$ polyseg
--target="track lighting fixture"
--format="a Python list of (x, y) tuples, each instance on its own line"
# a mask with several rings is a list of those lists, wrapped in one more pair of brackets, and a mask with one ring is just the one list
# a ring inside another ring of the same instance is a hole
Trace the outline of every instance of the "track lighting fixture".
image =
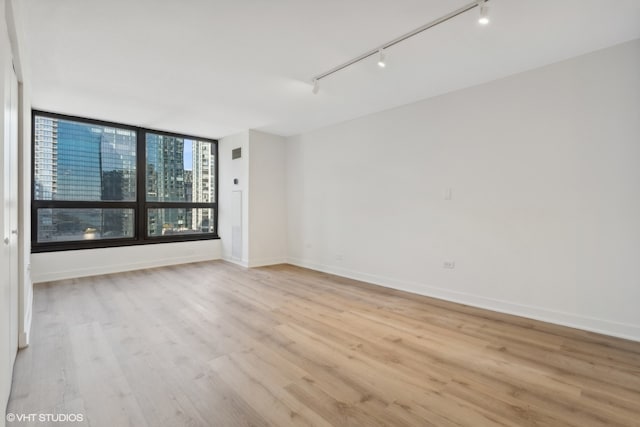
[(385, 53), (384, 49), (379, 49), (379, 58), (377, 63), (379, 67), (383, 68), (386, 67), (386, 62)]
[(385, 50), (407, 39), (445, 22), (455, 17), (471, 10), (477, 7), (480, 11), (480, 15), (478, 21), (480, 25), (487, 25), (489, 22), (489, 7), (487, 4), (489, 0), (475, 0), (470, 3), (445, 15), (394, 39), (384, 44), (379, 47), (368, 51), (323, 73), (316, 75), (313, 79), (313, 94), (318, 93), (320, 80), (374, 55), (377, 53), (379, 56), (377, 63), (379, 67), (384, 68), (386, 65)]
[(478, 23), (482, 25), (486, 25), (490, 23), (489, 14), (489, 7), (486, 3), (486, 0), (482, 0), (479, 4), (480, 12), (479, 16)]

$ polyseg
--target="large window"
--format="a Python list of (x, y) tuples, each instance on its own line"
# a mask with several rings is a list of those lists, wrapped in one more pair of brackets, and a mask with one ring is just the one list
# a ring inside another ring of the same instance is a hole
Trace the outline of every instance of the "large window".
[(217, 141), (50, 113), (33, 111), (32, 250), (36, 252), (217, 238)]

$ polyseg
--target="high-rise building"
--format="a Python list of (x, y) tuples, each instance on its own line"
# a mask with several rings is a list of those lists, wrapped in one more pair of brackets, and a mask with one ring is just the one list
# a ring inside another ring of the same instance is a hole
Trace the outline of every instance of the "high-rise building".
[[(135, 140), (136, 136), (134, 131), (109, 128), (104, 128), (101, 135), (100, 146), (101, 190), (101, 198), (105, 201), (136, 201), (136, 165)], [(112, 235), (125, 236), (134, 235), (134, 221), (128, 216), (127, 211), (117, 210), (104, 210), (103, 215), (103, 229)]]
[(192, 202), (193, 200), (193, 170), (189, 170), (185, 169), (184, 172), (184, 181), (185, 197), (185, 201), (188, 202)]
[[(34, 132), (34, 174), (35, 178), (34, 183), (34, 199), (39, 200), (53, 200), (54, 195), (57, 191), (57, 178), (58, 173), (57, 160), (58, 156), (57, 149), (57, 140), (58, 124), (57, 120), (46, 117), (37, 116), (35, 121)], [(39, 229), (39, 234), (46, 237), (51, 236), (55, 228), (53, 224), (52, 211), (44, 209), (38, 212)]]
[(101, 134), (100, 147), (100, 165), (102, 173), (102, 183), (101, 194), (102, 200), (118, 201), (119, 200), (134, 201), (136, 198), (136, 164), (135, 141), (136, 136), (134, 131), (108, 128), (105, 128)]
[[(185, 202), (184, 140), (176, 137), (147, 133), (146, 139), (147, 165), (147, 201), (172, 202)], [(154, 236), (170, 234), (183, 231), (191, 226), (191, 222), (185, 213), (185, 209), (171, 208), (149, 209), (147, 221), (149, 235)]]
[(58, 124), (57, 120), (51, 118), (38, 116), (35, 122), (35, 148), (34, 153), (35, 173), (36, 179), (34, 185), (34, 198), (38, 200), (51, 200), (57, 191), (57, 140)]
[(92, 127), (82, 123), (63, 120), (58, 120), (57, 146), (58, 156), (58, 186), (57, 191), (53, 196), (53, 200), (78, 200), (97, 201), (102, 200), (101, 187), (101, 143), (102, 129)]
[[(215, 156), (212, 150), (212, 144), (207, 142), (193, 141), (192, 154), (192, 163), (193, 171), (192, 186), (193, 202), (209, 203), (215, 199)], [(200, 232), (209, 232), (212, 226), (213, 214), (210, 209), (204, 209), (194, 208), (192, 215), (193, 224), (195, 229)]]
[[(136, 165), (135, 140), (136, 136), (134, 131), (89, 125), (83, 123), (40, 116), (36, 116), (35, 125), (35, 172), (34, 195), (36, 200), (93, 201), (134, 201), (136, 197)], [(133, 235), (133, 222), (129, 216), (127, 209), (40, 209), (38, 213), (39, 229), (39, 241), (56, 240), (73, 240), (86, 238), (87, 229), (104, 237), (112, 236), (117, 237)]]

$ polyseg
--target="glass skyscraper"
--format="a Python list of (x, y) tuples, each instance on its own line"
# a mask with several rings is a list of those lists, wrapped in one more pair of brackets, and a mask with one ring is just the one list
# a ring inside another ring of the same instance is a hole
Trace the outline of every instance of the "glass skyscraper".
[[(136, 201), (136, 135), (134, 131), (98, 126), (58, 119), (36, 116), (35, 125), (35, 168), (34, 199), (39, 200), (82, 201)], [(38, 218), (39, 223), (38, 236), (40, 241), (61, 240), (78, 240), (97, 237), (103, 238), (133, 236), (133, 220), (129, 209), (44, 209), (39, 211)]]

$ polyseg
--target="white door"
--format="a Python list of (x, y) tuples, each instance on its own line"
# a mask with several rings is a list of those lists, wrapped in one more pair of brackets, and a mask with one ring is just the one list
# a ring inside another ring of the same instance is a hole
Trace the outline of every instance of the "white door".
[(2, 208), (0, 212), (0, 223), (2, 227), (0, 258), (0, 405), (4, 408), (9, 395), (13, 368), (18, 346), (18, 186), (18, 155), (18, 84), (11, 62), (11, 56), (5, 53), (0, 61), (0, 98), (2, 102), (2, 111), (0, 115), (0, 136), (1, 140), (0, 149), (0, 190), (2, 202)]

